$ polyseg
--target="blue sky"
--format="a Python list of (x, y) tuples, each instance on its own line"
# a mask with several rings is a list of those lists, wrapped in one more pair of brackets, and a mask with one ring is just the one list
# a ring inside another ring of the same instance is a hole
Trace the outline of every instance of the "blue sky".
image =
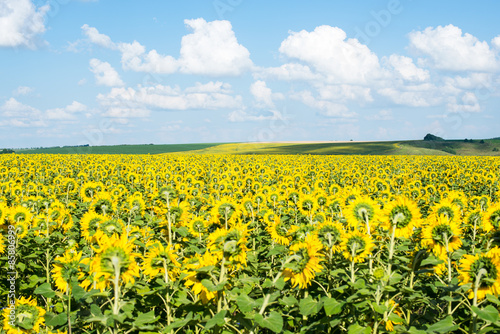
[(13, 148), (47, 146), (124, 144), (274, 141), (381, 140), (420, 139), (428, 132), (448, 138), (490, 138), (499, 136), (500, 86), (500, 1), (429, 1), (425, 0), (337, 1), (186, 0), (182, 1), (66, 0), (0, 0), (0, 146)]

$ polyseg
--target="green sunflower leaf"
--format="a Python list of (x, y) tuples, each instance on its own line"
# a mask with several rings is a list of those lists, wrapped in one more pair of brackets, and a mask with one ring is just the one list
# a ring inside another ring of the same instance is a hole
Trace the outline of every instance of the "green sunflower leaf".
[(472, 306), (472, 310), (477, 314), (480, 319), (491, 322), (492, 323), (496, 322), (499, 318), (499, 312), (496, 308), (491, 305), (487, 305), (484, 309), (480, 309), (476, 306)]
[(47, 298), (53, 298), (56, 294), (52, 289), (50, 284), (48, 283), (44, 283), (35, 289), (34, 293), (37, 294), (41, 295)]
[(283, 325), (283, 319), (281, 315), (277, 312), (272, 310), (268, 316), (264, 318), (261, 314), (256, 314), (254, 320), (262, 327), (267, 328), (276, 333), (280, 333), (282, 331)]

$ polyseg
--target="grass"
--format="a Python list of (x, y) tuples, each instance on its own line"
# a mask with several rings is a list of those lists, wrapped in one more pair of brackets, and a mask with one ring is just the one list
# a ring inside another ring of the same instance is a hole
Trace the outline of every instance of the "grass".
[(83, 154), (162, 154), (167, 153), (186, 154), (279, 154), (346, 155), (451, 155), (492, 156), (500, 156), (500, 152), (492, 151), (496, 148), (500, 151), (500, 138), (484, 140), (484, 144), (477, 140), (465, 142), (462, 140), (428, 141), (419, 140), (413, 141), (361, 142), (302, 143), (233, 143), (219, 144), (215, 143), (201, 144), (140, 145), (95, 146), (83, 147), (63, 147), (19, 150), (15, 153), (26, 154), (68, 154), (72, 153)]
[(155, 154), (190, 151), (203, 149), (218, 145), (217, 143), (203, 143), (201, 144), (180, 144), (158, 145), (124, 145), (106, 146), (68, 147), (62, 147), (44, 148), (36, 149), (16, 150), (16, 153), (21, 154)]

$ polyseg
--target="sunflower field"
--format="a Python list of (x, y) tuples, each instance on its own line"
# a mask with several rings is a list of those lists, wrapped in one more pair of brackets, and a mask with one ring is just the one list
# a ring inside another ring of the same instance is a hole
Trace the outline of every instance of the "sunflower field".
[(0, 249), (2, 314), (0, 333), (308, 333), (318, 331), (329, 333), (500, 333), (500, 159), (487, 157), (202, 155), (31, 155), (4, 154), (0, 158), (0, 216), (3, 232), (0, 236)]

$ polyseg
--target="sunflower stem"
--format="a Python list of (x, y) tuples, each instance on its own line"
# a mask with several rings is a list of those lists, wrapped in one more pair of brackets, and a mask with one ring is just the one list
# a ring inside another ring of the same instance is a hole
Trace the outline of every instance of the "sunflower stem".
[[(165, 305), (166, 303), (167, 321), (167, 325), (170, 325), (171, 323), (171, 316), (170, 301), (170, 297), (168, 291), (166, 294), (166, 300)], [(167, 286), (169, 282), (168, 267), (165, 259), (163, 259), (163, 265), (165, 273), (164, 277), (167, 284)]]
[(119, 314), (120, 306), (119, 299), (120, 301), (120, 291), (119, 280), (121, 268), (120, 267), (120, 262), (118, 258), (114, 257), (110, 260), (112, 260), (112, 264), (114, 268), (114, 276), (113, 280), (114, 288), (114, 297), (113, 312), (114, 316)]
[(169, 243), (172, 243), (172, 232), (171, 225), (172, 225), (171, 221), (170, 206), (169, 198), (169, 194), (170, 193), (166, 192), (167, 210), (168, 210), (167, 213), (168, 227), (168, 231)]
[(357, 243), (355, 242), (354, 241), (351, 247), (351, 263), (350, 267), (351, 275), (351, 281), (354, 285), (355, 281), (355, 259), (356, 249)]
[[(477, 307), (478, 305), (477, 298), (478, 300), (478, 292), (481, 282), (481, 280), (482, 276), (487, 274), (487, 270), (485, 268), (481, 268), (478, 273), (475, 280), (474, 285), (474, 291), (473, 306)], [(477, 333), (477, 315), (475, 311), (473, 309), (472, 318), (472, 322), (471, 333)]]
[(69, 286), (69, 282), (67, 287), (68, 291), (68, 307), (67, 312), (68, 330), (68, 334), (70, 334), (72, 333), (71, 320), (71, 316), (70, 318), (71, 312), (71, 289)]
[[(223, 281), (225, 277), (225, 258), (223, 255), (221, 263), (221, 269), (218, 284), (221, 284)], [(218, 294), (218, 311), (219, 313), (222, 309), (222, 293), (224, 292), (219, 291)]]
[[(369, 219), (368, 214), (367, 214), (362, 215), (364, 216), (366, 224), (367, 232), (368, 236), (371, 237), (371, 233)], [(371, 252), (369, 255), (369, 274), (372, 275), (373, 273), (373, 258)]]
[(390, 241), (389, 254), (388, 261), (388, 265), (387, 270), (388, 278), (390, 279), (392, 272), (392, 261), (394, 253), (395, 239), (395, 233), (397, 225), (393, 220), (392, 225), (392, 227)]
[[(443, 236), (445, 242), (447, 257), (448, 277), (448, 284), (451, 284), (452, 279), (451, 266), (451, 255), (449, 249), (449, 241), (448, 236), (446, 232), (445, 233), (444, 231)], [(450, 297), (450, 301), (448, 303), (448, 315), (452, 315), (452, 302)], [(453, 292), (450, 291), (449, 296), (451, 297), (453, 296)]]
[(477, 219), (479, 218), (475, 217), (474, 220), (473, 232), (472, 241), (473, 241), (472, 246), (472, 254), (476, 253), (475, 252), (475, 242), (477, 230)]

